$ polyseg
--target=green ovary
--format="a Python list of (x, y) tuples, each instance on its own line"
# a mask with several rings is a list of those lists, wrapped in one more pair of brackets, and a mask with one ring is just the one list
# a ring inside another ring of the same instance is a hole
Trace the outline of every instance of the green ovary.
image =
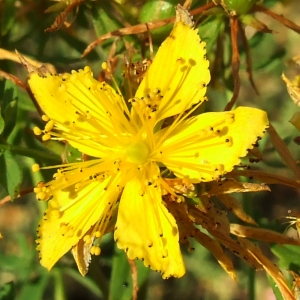
[(145, 163), (147, 160), (149, 156), (149, 149), (145, 143), (141, 142), (137, 142), (137, 143), (128, 146), (126, 150), (126, 153), (127, 157), (126, 161), (140, 165)]

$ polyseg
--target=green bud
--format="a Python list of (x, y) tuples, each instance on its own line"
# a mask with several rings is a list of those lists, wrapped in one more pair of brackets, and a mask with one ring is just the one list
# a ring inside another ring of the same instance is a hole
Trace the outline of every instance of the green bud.
[[(169, 0), (165, 1), (157, 0), (147, 0), (142, 9), (140, 15), (140, 20), (142, 23), (165, 19), (175, 16), (175, 8), (178, 3), (178, 0)], [(165, 39), (172, 29), (174, 24), (171, 24), (157, 29), (151, 30), (152, 37), (156, 40), (160, 41)]]
[(259, 0), (222, 0), (221, 3), (225, 10), (232, 14), (240, 16), (241, 15), (248, 13), (256, 3)]

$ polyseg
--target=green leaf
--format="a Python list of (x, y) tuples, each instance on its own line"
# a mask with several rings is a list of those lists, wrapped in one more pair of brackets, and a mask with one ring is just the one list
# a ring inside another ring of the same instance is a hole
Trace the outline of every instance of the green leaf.
[[(127, 13), (117, 4), (111, 1), (102, 1), (96, 6), (92, 7), (92, 20), (94, 27), (96, 33), (98, 37), (100, 37), (105, 34), (119, 29), (125, 26), (118, 20), (120, 19), (115, 16), (119, 15), (123, 15)], [(106, 59), (108, 52), (108, 47), (110, 47), (115, 40), (115, 37), (107, 39), (102, 44), (101, 42), (102, 52), (100, 50), (100, 55)], [(125, 50), (124, 43), (117, 42), (116, 46), (115, 53), (122, 53), (123, 54)], [(132, 35), (126, 35), (122, 37), (122, 41), (124, 39), (129, 42), (137, 39), (137, 37)], [(131, 23), (134, 24), (134, 22)]]
[(114, 13), (114, 8), (111, 2), (107, 1), (102, 1), (100, 5), (100, 2), (98, 7), (93, 7), (92, 12), (92, 16), (94, 27), (95, 30), (98, 37), (99, 37), (107, 33), (121, 28), (124, 27), (114, 16), (113, 11)]
[(299, 252), (300, 254), (300, 248), (299, 246), (291, 245), (273, 245), (271, 248), (272, 252), (280, 259), (279, 262), (280, 267), (287, 269), (293, 270), (297, 273), (300, 268), (300, 257)]
[(282, 295), (277, 285), (271, 276), (268, 275), (267, 277), (270, 284), (274, 293), (275, 297), (276, 300), (284, 300)]
[(48, 272), (43, 272), (42, 276), (35, 277), (31, 279), (25, 284), (20, 292), (16, 298), (16, 300), (29, 300), (27, 299), (34, 300), (38, 300), (43, 299), (43, 297), (44, 291), (48, 282), (49, 275)]
[(224, 6), (229, 12), (233, 12), (238, 15), (242, 15), (249, 12), (257, 1), (258, 0), (246, 0), (248, 1), (242, 0), (222, 0)]
[[(112, 273), (110, 281), (110, 287), (109, 300), (123, 300), (132, 299), (133, 291), (132, 277), (132, 273), (127, 257), (126, 253), (124, 251), (120, 250), (115, 246), (115, 254), (113, 260), (113, 266)], [(137, 271), (139, 292), (138, 295), (138, 299), (143, 299), (143, 296), (140, 295), (145, 292), (146, 285), (149, 271), (149, 269), (145, 267), (142, 261), (137, 260), (133, 262), (136, 264)]]
[(98, 284), (94, 281), (88, 276), (83, 277), (77, 270), (70, 268), (64, 268), (64, 274), (66, 274), (76, 281), (88, 290), (95, 294), (96, 296), (100, 298), (103, 297), (101, 290)]
[(219, 35), (224, 29), (224, 16), (220, 15), (217, 16), (213, 15), (207, 17), (204, 22), (203, 22), (198, 26), (199, 32), (199, 34), (201, 38), (206, 44), (207, 53), (210, 53), (213, 47), (216, 43), (217, 38)]
[[(86, 43), (75, 37), (71, 35), (67, 34), (63, 31), (60, 31), (59, 33), (63, 41), (68, 44), (68, 45), (72, 51), (73, 55), (65, 56), (64, 54), (63, 58), (57, 58), (56, 61), (61, 61), (61, 63), (65, 63), (69, 61), (71, 62), (73, 58), (74, 61), (78, 61), (80, 60), (80, 56), (85, 49), (86, 47)], [(99, 56), (93, 51), (89, 54), (89, 59), (92, 60), (99, 60)], [(75, 50), (77, 50), (77, 54), (76, 52)]]
[(16, 123), (17, 115), (17, 109), (18, 97), (17, 90), (16, 86), (10, 81), (8, 79), (5, 83), (4, 91), (2, 97), (2, 99), (0, 99), (1, 113), (4, 123), (3, 135), (4, 137), (8, 137), (10, 133), (13, 129)]
[(1, 106), (0, 108), (0, 135), (1, 135), (4, 129), (5, 124), (3, 119), (1, 115)]
[(17, 105), (18, 101), (16, 100), (12, 100), (14, 101), (9, 102), (5, 108), (3, 115), (4, 115), (5, 128), (4, 135), (7, 136), (8, 136), (12, 129), (13, 129), (16, 122), (17, 110)]
[(4, 151), (3, 155), (1, 155), (0, 160), (0, 182), (6, 190), (10, 196), (12, 200), (19, 194), (19, 191), (20, 185), (22, 181), (22, 172), (15, 158), (10, 151)]
[(279, 0), (264, 0), (263, 2), (264, 6), (270, 8), (274, 6), (276, 4), (278, 4), (278, 2), (283, 2), (282, 0), (278, 1)]
[(2, 9), (1, 18), (2, 20), (0, 24), (1, 32), (1, 36), (2, 36), (6, 35), (15, 24), (15, 14), (17, 9), (16, 2), (15, 0), (6, 0), (5, 2), (4, 0), (2, 5), (3, 5)]
[[(275, 43), (273, 34), (266, 34), (258, 32), (249, 41), (251, 55), (253, 62), (252, 66), (253, 70), (262, 70), (265, 72), (275, 71), (278, 72), (278, 76), (280, 76), (282, 71), (283, 64), (286, 51), (283, 47), (278, 47)], [(242, 48), (241, 55), (245, 55), (245, 54)], [(245, 58), (241, 58), (241, 62), (242, 60)]]
[(14, 282), (9, 282), (5, 284), (0, 288), (0, 300), (13, 300), (14, 298)]
[[(166, 19), (175, 16), (175, 8), (178, 3), (178, 0), (147, 0), (143, 6), (140, 13), (140, 20), (142, 23), (149, 22), (153, 22), (153, 21)], [(161, 42), (168, 36), (173, 27), (173, 23), (168, 25), (158, 28), (151, 31), (152, 38)]]

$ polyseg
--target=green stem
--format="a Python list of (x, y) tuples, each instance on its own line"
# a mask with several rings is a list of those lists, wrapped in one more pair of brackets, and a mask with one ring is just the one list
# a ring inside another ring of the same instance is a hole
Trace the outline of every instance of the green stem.
[(64, 284), (63, 283), (62, 272), (60, 269), (56, 268), (55, 267), (52, 271), (52, 275), (54, 279), (54, 299), (59, 300), (66, 300)]
[(253, 268), (249, 267), (248, 268), (248, 299), (251, 300), (255, 300), (255, 270)]
[(6, 144), (0, 144), (0, 151), (3, 150), (8, 150), (12, 152), (13, 154), (17, 154), (20, 155), (37, 159), (45, 160), (49, 160), (53, 161), (57, 163), (57, 162), (61, 161), (61, 159), (58, 155), (52, 154), (46, 152), (33, 149), (25, 148), (17, 146)]
[[(250, 267), (247, 266), (245, 270), (248, 275), (248, 300), (255, 300), (255, 276), (256, 274), (254, 269)], [(245, 193), (244, 192), (243, 197), (244, 209), (247, 214), (254, 217), (253, 203), (251, 201), (250, 196)]]

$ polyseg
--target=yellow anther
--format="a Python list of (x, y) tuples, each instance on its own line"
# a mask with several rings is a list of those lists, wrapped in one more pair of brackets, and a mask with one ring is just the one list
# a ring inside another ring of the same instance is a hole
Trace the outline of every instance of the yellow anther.
[(99, 246), (94, 246), (96, 247), (94, 253), (95, 251), (94, 255), (99, 256), (101, 254), (101, 250)]
[(42, 134), (42, 130), (38, 127), (36, 125), (33, 129), (34, 134), (37, 135), (41, 135)]
[(49, 134), (45, 134), (42, 136), (42, 140), (45, 141), (50, 140), (51, 139), (51, 135)]
[(107, 62), (102, 62), (102, 66), (101, 64), (103, 70), (107, 70), (108, 68)]
[(48, 122), (49, 121), (49, 117), (45, 115), (43, 115), (42, 118), (43, 121)]
[(101, 251), (100, 247), (98, 246), (92, 246), (90, 252), (92, 255), (100, 255)]
[(33, 190), (35, 194), (36, 192), (36, 194), (42, 191), (41, 188), (37, 187), (36, 186)]
[(183, 203), (184, 201), (184, 197), (182, 196), (177, 196), (176, 201), (178, 203)]
[(50, 210), (49, 215), (51, 220), (52, 219), (58, 219), (60, 216), (60, 211), (56, 209), (52, 209), (54, 210)]
[(90, 235), (85, 235), (87, 236), (84, 236), (83, 241), (86, 242), (84, 243), (88, 245), (92, 244), (92, 240)]
[(57, 201), (53, 199), (48, 202), (49, 207), (54, 208), (52, 209), (56, 209), (59, 208), (59, 204), (58, 201)]
[(46, 198), (46, 193), (44, 192), (40, 192), (36, 194), (36, 198), (39, 200), (45, 200)]
[(52, 120), (50, 120), (50, 122), (49, 120), (45, 126), (45, 130), (47, 131), (51, 131), (52, 130), (54, 125), (54, 121)]
[(99, 238), (101, 236), (100, 231), (96, 231), (94, 235), (95, 235), (96, 238)]
[(93, 256), (95, 252), (95, 246), (92, 246), (90, 250), (90, 252)]
[(35, 172), (39, 171), (40, 169), (39, 165), (38, 164), (34, 164), (33, 166), (32, 164), (32, 171)]
[(42, 188), (46, 185), (45, 184), (43, 181), (40, 181), (37, 185), (37, 187)]

